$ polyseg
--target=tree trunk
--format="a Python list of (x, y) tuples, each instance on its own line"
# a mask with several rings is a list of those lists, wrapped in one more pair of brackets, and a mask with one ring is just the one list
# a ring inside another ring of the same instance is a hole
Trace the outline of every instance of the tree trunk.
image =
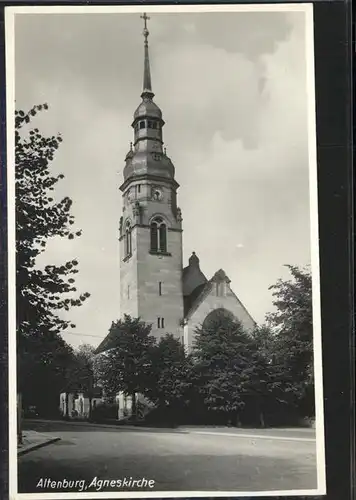
[(21, 393), (17, 393), (17, 429), (18, 445), (22, 445), (23, 443), (22, 424), (22, 395)]
[(261, 427), (264, 428), (265, 428), (265, 423), (263, 411), (260, 411), (259, 414), (259, 418)]
[(69, 419), (69, 394), (67, 391), (65, 394), (66, 407), (65, 416), (64, 414), (65, 419)]
[(89, 406), (88, 419), (91, 420), (92, 414), (92, 396), (89, 396)]
[(132, 395), (132, 415), (135, 420), (136, 418), (136, 395), (134, 392)]
[(236, 427), (241, 427), (241, 422), (239, 417), (239, 413), (237, 411), (236, 414), (235, 420), (236, 424)]

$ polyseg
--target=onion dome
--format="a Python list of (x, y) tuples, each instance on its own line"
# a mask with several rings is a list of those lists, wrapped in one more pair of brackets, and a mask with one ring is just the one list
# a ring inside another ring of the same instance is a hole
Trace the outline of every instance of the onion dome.
[(160, 120), (162, 120), (162, 113), (159, 107), (152, 100), (148, 98), (144, 98), (136, 110), (134, 114), (134, 120), (136, 120), (142, 117), (156, 118)]
[(175, 167), (168, 157), (161, 153), (148, 153), (145, 151), (139, 151), (134, 153), (133, 157), (127, 157), (126, 164), (124, 168), (124, 181), (132, 177), (146, 175), (170, 179), (174, 179), (175, 173)]

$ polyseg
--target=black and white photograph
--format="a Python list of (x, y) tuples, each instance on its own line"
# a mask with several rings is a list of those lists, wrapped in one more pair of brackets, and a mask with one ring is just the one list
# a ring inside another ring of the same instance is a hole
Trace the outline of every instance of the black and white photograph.
[(315, 111), (313, 4), (255, 4), (237, 5), (9, 7), (5, 9), (8, 166), (8, 245), (10, 397), (10, 497), (14, 499), (281, 496), (325, 495), (325, 471), (318, 219), (318, 190)]

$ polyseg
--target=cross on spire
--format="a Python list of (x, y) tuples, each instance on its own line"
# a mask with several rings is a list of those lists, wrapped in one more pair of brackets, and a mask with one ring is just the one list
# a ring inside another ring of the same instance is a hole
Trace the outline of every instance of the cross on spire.
[(149, 33), (147, 26), (147, 21), (150, 20), (150, 16), (149, 18), (145, 12), (144, 14), (140, 16), (144, 21), (144, 27), (143, 34), (145, 38), (145, 46), (148, 42), (147, 40)]

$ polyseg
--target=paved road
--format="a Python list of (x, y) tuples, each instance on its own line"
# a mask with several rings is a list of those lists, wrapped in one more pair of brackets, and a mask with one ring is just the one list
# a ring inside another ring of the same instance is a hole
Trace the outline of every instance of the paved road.
[[(185, 428), (183, 432), (156, 430), (127, 430), (64, 422), (31, 423), (27, 423), (28, 428), (60, 437), (60, 441), (20, 457), (18, 463), (19, 493), (79, 491), (83, 487), (90, 491), (112, 491), (129, 491), (130, 487), (105, 486), (92, 482), (95, 477), (101, 480), (139, 479), (154, 480), (154, 490), (193, 491), (263, 491), (316, 488), (316, 449), (313, 431), (300, 429), (252, 430), (208, 428)], [(77, 481), (77, 485), (72, 488), (50, 487), (37, 486), (41, 479)], [(145, 489), (135, 487), (130, 490), (152, 491), (148, 485)]]

